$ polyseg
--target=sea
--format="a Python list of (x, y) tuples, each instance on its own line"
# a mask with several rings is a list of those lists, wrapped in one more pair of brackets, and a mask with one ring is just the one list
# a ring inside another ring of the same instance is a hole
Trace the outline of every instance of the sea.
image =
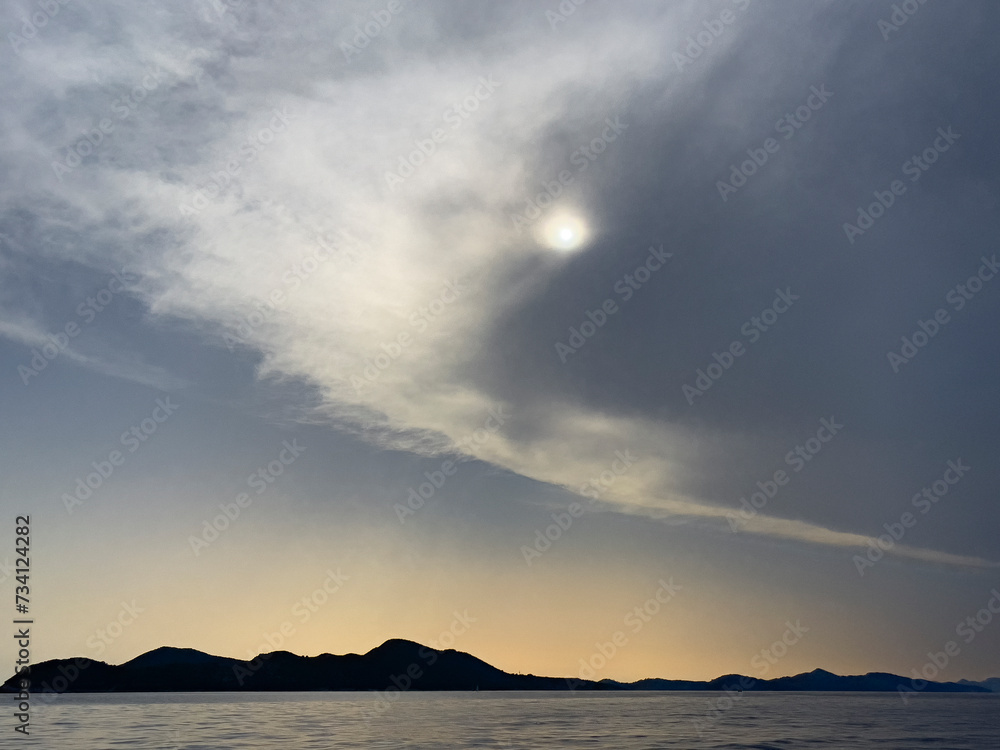
[(37, 695), (30, 708), (29, 739), (11, 730), (16, 723), (8, 710), (1, 748), (29, 747), (75, 750), (146, 749), (165, 750), (227, 750), (231, 748), (448, 750), (464, 748), (639, 750), (674, 748), (724, 750), (810, 748), (852, 748), (982, 750), (1000, 749), (1000, 694), (913, 694), (905, 702), (895, 693), (546, 692), (429, 692), (389, 693), (309, 692), (305, 693), (180, 693), (64, 694), (47, 703)]

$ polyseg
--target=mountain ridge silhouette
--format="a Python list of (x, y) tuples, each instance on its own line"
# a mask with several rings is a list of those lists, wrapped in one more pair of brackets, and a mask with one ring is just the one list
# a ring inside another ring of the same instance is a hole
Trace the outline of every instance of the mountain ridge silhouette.
[[(196, 649), (159, 646), (117, 666), (85, 657), (49, 660), (32, 666), (28, 675), (33, 693), (94, 692), (189, 692), (262, 691), (479, 690), (727, 690), (786, 691), (852, 691), (989, 692), (997, 677), (981, 683), (964, 680), (960, 682), (925, 682), (882, 672), (843, 677), (821, 669), (796, 675), (765, 679), (732, 674), (705, 681), (648, 678), (628, 683), (607, 679), (601, 681), (507, 673), (468, 653), (452, 649), (437, 650), (409, 640), (392, 638), (363, 654), (300, 656), (287, 651), (264, 652), (250, 661), (208, 654)], [(0, 686), (4, 692), (18, 692), (22, 675), (13, 675)]]

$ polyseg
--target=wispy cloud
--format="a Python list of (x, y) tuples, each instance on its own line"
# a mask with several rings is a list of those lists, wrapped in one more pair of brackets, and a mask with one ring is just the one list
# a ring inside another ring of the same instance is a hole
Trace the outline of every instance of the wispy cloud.
[[(228, 337), (261, 354), (260, 377), (311, 384), (323, 398), (314, 414), (345, 425), (376, 444), (426, 453), (445, 451), (480, 423), (487, 408), (501, 401), (513, 414), (509, 428), (485, 445), (464, 448), (470, 456), (573, 492), (620, 448), (633, 447), (644, 457), (603, 499), (611, 508), (647, 516), (722, 519), (727, 511), (715, 502), (679, 491), (678, 476), (693, 453), (689, 433), (678, 425), (611, 414), (581, 403), (511, 401), (470, 375), (499, 320), (556, 278), (566, 263), (512, 225), (509, 215), (569, 163), (580, 136), (627, 108), (634, 91), (652, 84), (667, 113), (737, 51), (743, 31), (737, 25), (698, 63), (680, 71), (670, 55), (704, 19), (696, 4), (670, 5), (653, 14), (602, 15), (588, 24), (581, 14), (554, 34), (541, 10), (536, 24), (519, 24), (515, 44), (478, 43), (482, 28), (455, 6), (433, 15), (406, 6), (385, 31), (392, 45), (373, 42), (349, 62), (329, 39), (347, 38), (366, 6), (324, 9), (295, 5), (279, 15), (263, 2), (233, 14), (236, 26), (210, 22), (197, 2), (152, 16), (122, 3), (68, 11), (14, 63), (19, 83), (1, 120), (8, 136), (0, 147), (0, 161), (13, 177), (2, 190), (11, 216), (30, 211), (44, 235), (72, 225), (79, 236), (38, 248), (54, 260), (84, 259), (98, 268), (130, 263), (140, 276), (132, 292), (145, 303), (151, 318), (187, 322), (223, 347)], [(745, 524), (745, 532), (833, 547), (863, 547), (868, 537), (761, 514)], [(179, 387), (179, 380), (131, 355), (87, 355), (69, 347), (64, 356), (83, 367), (163, 388)], [(982, 567), (989, 561), (897, 545), (893, 554), (929, 562)], [(167, 72), (125, 119), (113, 104), (141, 84), (151, 67)], [(44, 342), (44, 329), (27, 320), (1, 324), (1, 334), (31, 347)], [(594, 196), (583, 175), (559, 200), (586, 212)], [(89, 152), (71, 172), (58, 177), (50, 167), (71, 149)], [(100, 146), (78, 148), (104, 118), (115, 126)], [(403, 160), (413, 169), (400, 185), (386, 179)], [(255, 44), (245, 42), (251, 28), (270, 30)], [(493, 82), (489, 97), (475, 96), (484, 79)], [(317, 43), (302, 45), (302, 29), (311, 29)], [(447, 39), (447, 51), (431, 53), (429, 44)], [(448, 284), (464, 288), (444, 304)]]

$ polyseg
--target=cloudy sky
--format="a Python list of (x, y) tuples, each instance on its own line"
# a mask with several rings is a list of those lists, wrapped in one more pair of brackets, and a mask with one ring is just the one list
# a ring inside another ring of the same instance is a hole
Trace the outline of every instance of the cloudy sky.
[[(353, 2), (13, 0), (5, 4), (0, 155), (0, 390), (4, 523), (30, 513), (35, 660), (82, 655), (118, 663), (164, 643), (242, 658), (279, 647), (301, 654), (364, 652), (393, 636), (462, 649), (510, 671), (573, 676), (589, 663), (598, 678), (772, 676), (812, 670), (910, 672), (955, 641), (943, 679), (1000, 674), (1000, 627), (987, 607), (1000, 580), (998, 343), (1000, 153), (997, 149), (1000, 6), (990, 0), (916, 3), (737, 0), (657, 2)], [(15, 552), (8, 543), (2, 585), (13, 597)], [(616, 653), (604, 663), (594, 655), (617, 637)]]

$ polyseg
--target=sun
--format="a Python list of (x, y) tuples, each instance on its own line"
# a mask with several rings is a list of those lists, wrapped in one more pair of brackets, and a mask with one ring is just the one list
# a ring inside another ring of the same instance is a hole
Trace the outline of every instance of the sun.
[(537, 238), (541, 244), (553, 250), (568, 251), (579, 249), (585, 245), (590, 236), (590, 231), (582, 218), (575, 214), (568, 212), (561, 212), (548, 218), (542, 225)]

